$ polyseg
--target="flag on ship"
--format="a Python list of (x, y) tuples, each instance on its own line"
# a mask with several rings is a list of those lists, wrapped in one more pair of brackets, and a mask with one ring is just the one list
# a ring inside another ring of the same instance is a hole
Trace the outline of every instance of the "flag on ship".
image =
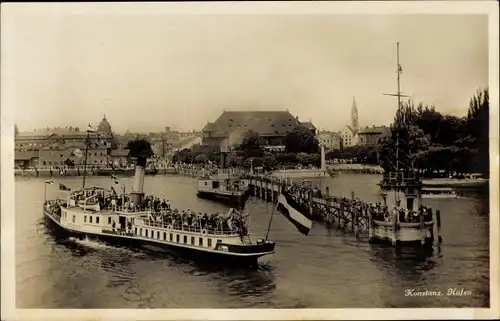
[(113, 159), (108, 155), (107, 156), (108, 164), (114, 172), (115, 170), (116, 172), (116, 170), (113, 163)]
[(59, 183), (59, 190), (66, 191), (70, 191), (71, 189), (64, 185), (65, 184)]
[(45, 183), (48, 184), (52, 184), (55, 183), (51, 180), (46, 180)]
[(277, 210), (279, 210), (302, 234), (307, 235), (312, 227), (312, 219), (308, 212), (308, 209), (296, 202), (288, 192), (282, 191), (278, 199), (278, 203)]

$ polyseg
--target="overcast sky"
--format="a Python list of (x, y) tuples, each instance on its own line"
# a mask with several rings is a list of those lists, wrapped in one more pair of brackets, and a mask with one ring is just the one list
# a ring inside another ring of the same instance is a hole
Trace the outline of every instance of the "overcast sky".
[(392, 121), (396, 106), (395, 99), (381, 94), (396, 92), (396, 42), (400, 41), (400, 60), (403, 70), (401, 91), (426, 104), (434, 104), (439, 111), (456, 115), (466, 115), (469, 98), (480, 88), (488, 85), (488, 54), (487, 15), (395, 15), (391, 16), (289, 15), (176, 15), (154, 14), (68, 14), (61, 10), (58, 14), (37, 12), (11, 14), (2, 26), (2, 53), (9, 82), (10, 107), (16, 107), (15, 120), (21, 131), (42, 127), (97, 125), (104, 113), (115, 131), (158, 131), (167, 126), (185, 130), (200, 129), (209, 121), (215, 121), (223, 110), (288, 110), (302, 120), (311, 120), (317, 127), (335, 130), (350, 122), (352, 99), (356, 98), (361, 126), (388, 124)]

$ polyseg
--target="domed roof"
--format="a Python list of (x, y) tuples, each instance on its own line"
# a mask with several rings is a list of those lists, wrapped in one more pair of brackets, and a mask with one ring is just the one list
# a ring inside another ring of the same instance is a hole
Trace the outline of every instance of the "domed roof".
[(110, 134), (112, 134), (111, 126), (104, 115), (103, 119), (102, 120), (98, 126), (98, 131)]

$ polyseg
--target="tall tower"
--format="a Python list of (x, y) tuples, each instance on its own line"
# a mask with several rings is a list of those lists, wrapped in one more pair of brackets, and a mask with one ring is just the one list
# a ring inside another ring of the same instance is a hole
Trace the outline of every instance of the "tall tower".
[(353, 101), (351, 113), (352, 128), (353, 128), (355, 134), (357, 134), (359, 130), (358, 113), (358, 112), (355, 99), (353, 96)]

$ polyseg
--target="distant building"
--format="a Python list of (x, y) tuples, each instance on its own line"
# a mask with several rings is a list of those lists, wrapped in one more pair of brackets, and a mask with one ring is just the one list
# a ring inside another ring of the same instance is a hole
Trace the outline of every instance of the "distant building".
[(341, 129), (340, 134), (342, 141), (342, 147), (349, 147), (354, 146), (358, 144), (359, 139), (358, 135), (359, 129), (358, 110), (354, 96), (353, 99), (351, 113), (351, 125), (346, 125)]
[(390, 131), (389, 127), (383, 126), (374, 126), (370, 127), (366, 127), (361, 129), (358, 134), (359, 138), (359, 144), (362, 145), (374, 145), (378, 143), (378, 141), (382, 136)]
[(316, 127), (310, 122), (300, 122), (297, 117), (292, 116), (288, 111), (224, 111), (220, 117), (215, 122), (206, 124), (202, 131), (202, 146), (213, 150), (228, 151), (241, 142), (242, 138), (246, 132), (252, 130), (259, 134), (261, 141), (261, 145), (267, 150), (275, 150), (280, 151), (285, 150), (285, 136), (297, 126), (302, 125), (316, 135)]
[(51, 128), (38, 129), (28, 132), (19, 132), (16, 125), (15, 146), (15, 165), (24, 168), (40, 166), (50, 167), (63, 165), (67, 159), (73, 161), (75, 165), (84, 164), (84, 159), (85, 143), (87, 134), (93, 145), (88, 148), (87, 165), (91, 166), (106, 165), (109, 152), (115, 146), (115, 139), (110, 125), (105, 116), (96, 128), (99, 132), (99, 136), (95, 133), (77, 127)]
[(342, 141), (342, 137), (340, 133), (328, 131), (319, 131), (317, 136), (317, 140), (320, 142), (324, 144), (326, 150), (337, 150), (341, 149)]
[[(75, 143), (84, 143), (87, 136), (87, 128), (82, 130), (78, 127), (73, 127), (71, 126), (62, 128), (58, 127), (54, 128), (48, 128), (36, 129), (32, 131), (23, 132), (19, 132), (16, 125), (15, 146), (15, 150), (20, 151), (39, 150), (44, 147), (56, 144)], [(98, 126), (101, 137), (101, 141), (105, 141), (111, 146), (114, 142), (114, 136), (109, 123), (105, 116)], [(97, 135), (94, 133), (89, 133), (89, 138), (93, 140), (97, 140)]]
[(345, 148), (357, 145), (358, 141), (358, 136), (357, 134), (351, 126), (347, 125), (345, 126), (344, 126), (340, 132), (340, 134), (342, 141), (342, 147)]

